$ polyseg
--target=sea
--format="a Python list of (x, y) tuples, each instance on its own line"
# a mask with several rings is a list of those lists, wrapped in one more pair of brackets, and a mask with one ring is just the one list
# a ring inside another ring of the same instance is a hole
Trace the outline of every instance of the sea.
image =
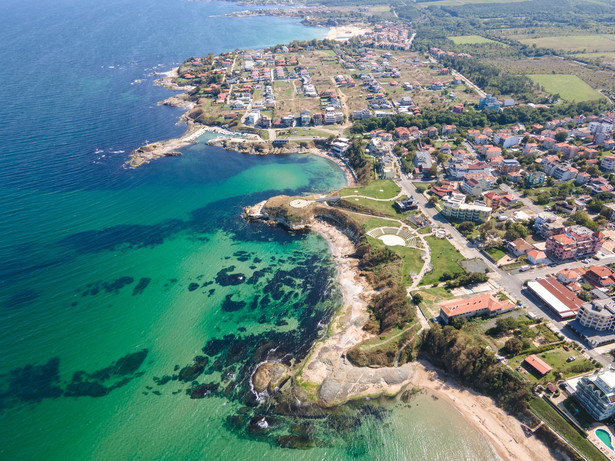
[(232, 3), (176, 0), (3, 0), (0, 6), (0, 326), (0, 460), (281, 460), (490, 460), (498, 458), (486, 440), (444, 401), (423, 391), (404, 401), (395, 399), (360, 402), (310, 416), (284, 411), (250, 392), (250, 375), (261, 361), (304, 357), (313, 342), (325, 336), (327, 323), (341, 303), (330, 252), (325, 240), (312, 233), (291, 234), (281, 229), (242, 220), (242, 208), (274, 195), (326, 192), (344, 186), (345, 176), (335, 164), (317, 156), (299, 155), (264, 157), (244, 155), (205, 145), (208, 135), (182, 150), (182, 157), (164, 158), (134, 170), (124, 167), (130, 151), (145, 143), (177, 137), (186, 129), (177, 122), (182, 110), (156, 104), (172, 94), (154, 83), (157, 72), (166, 72), (187, 57), (324, 37), (327, 29), (303, 27), (297, 20), (267, 17), (233, 18), (222, 15), (246, 8)]

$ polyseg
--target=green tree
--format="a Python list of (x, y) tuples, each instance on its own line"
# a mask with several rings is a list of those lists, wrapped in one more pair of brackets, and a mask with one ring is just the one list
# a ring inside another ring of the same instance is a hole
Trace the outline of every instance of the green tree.
[(505, 347), (508, 352), (513, 355), (518, 355), (521, 351), (523, 347), (523, 344), (521, 340), (515, 337), (508, 339), (505, 343)]
[(428, 201), (428, 203), (434, 207), (435, 207), (438, 202), (438, 198), (435, 196), (431, 196)]
[(568, 132), (564, 131), (561, 131), (555, 134), (555, 140), (559, 143), (566, 141), (566, 140), (568, 136)]

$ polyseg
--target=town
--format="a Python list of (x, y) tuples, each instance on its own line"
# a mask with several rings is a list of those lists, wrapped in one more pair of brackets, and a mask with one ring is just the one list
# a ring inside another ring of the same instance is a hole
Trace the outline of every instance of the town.
[[(416, 307), (418, 321), (406, 330), (416, 335), (437, 325), (450, 325), (473, 338), (540, 398), (530, 401), (530, 411), (557, 431), (578, 452), (615, 459), (615, 452), (605, 449), (604, 436), (615, 421), (615, 370), (613, 360), (615, 337), (615, 200), (615, 111), (610, 103), (587, 104), (519, 101), (512, 97), (498, 98), (482, 90), (459, 71), (442, 64), (474, 59), (471, 54), (450, 52), (434, 47), (422, 53), (411, 49), (416, 34), (409, 27), (393, 23), (376, 25), (371, 32), (343, 41), (296, 42), (263, 50), (250, 50), (190, 58), (180, 66), (175, 82), (188, 90), (186, 96), (193, 105), (187, 116), (192, 123), (225, 127), (229, 131), (209, 143), (225, 146), (229, 138), (252, 148), (259, 145), (320, 148), (347, 168), (356, 184), (328, 196), (291, 201), (289, 210), (323, 204), (341, 212), (361, 228), (370, 244), (401, 259), (400, 285)], [(371, 365), (387, 365), (350, 354), (349, 359)], [(406, 347), (394, 340), (389, 347)], [(380, 328), (384, 338), (392, 330)]]

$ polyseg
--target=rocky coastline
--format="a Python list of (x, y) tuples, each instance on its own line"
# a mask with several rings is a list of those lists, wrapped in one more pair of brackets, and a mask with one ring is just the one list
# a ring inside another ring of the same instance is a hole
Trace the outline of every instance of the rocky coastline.
[[(247, 220), (264, 222), (281, 226), (291, 231), (313, 231), (322, 236), (328, 243), (337, 267), (337, 283), (343, 295), (342, 305), (330, 324), (327, 337), (315, 343), (305, 359), (288, 368), (262, 364), (253, 376), (259, 375), (262, 367), (265, 379), (261, 379), (261, 386), (266, 387), (284, 401), (290, 398), (298, 399), (303, 406), (315, 405), (322, 408), (336, 408), (350, 401), (404, 395), (416, 389), (426, 390), (445, 400), (459, 411), (470, 424), (483, 434), (501, 458), (507, 460), (530, 459), (554, 459), (547, 447), (537, 439), (526, 435), (519, 421), (497, 406), (494, 401), (460, 385), (441, 371), (424, 361), (410, 362), (397, 367), (356, 367), (346, 359), (346, 353), (352, 348), (375, 337), (363, 329), (369, 318), (367, 307), (370, 299), (376, 292), (358, 268), (358, 260), (352, 256), (355, 252), (355, 236), (351, 229), (333, 224), (336, 219), (327, 219), (325, 207), (319, 207), (315, 213), (296, 198), (281, 196), (245, 208), (244, 216)], [(273, 388), (270, 367), (281, 370), (277, 382), (281, 386)], [(296, 206), (291, 216), (286, 212), (283, 203), (293, 208), (291, 201)]]

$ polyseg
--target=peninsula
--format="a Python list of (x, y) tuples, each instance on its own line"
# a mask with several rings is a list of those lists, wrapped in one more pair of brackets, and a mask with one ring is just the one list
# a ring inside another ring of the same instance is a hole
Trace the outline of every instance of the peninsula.
[[(596, 417), (580, 396), (579, 382), (613, 363), (608, 350), (595, 347), (615, 340), (599, 332), (583, 313), (598, 309), (613, 295), (615, 258), (610, 240), (615, 163), (614, 115), (609, 86), (597, 83), (609, 67), (584, 66), (594, 87), (585, 94), (580, 85), (576, 97), (558, 94), (542, 77), (536, 78), (509, 62), (494, 65), (481, 58), (499, 54), (514, 59), (543, 52), (503, 34), (496, 36), (474, 23), (466, 29), (483, 35), (438, 36), (434, 27), (451, 27), (428, 8), (419, 7), (424, 19), (415, 23), (388, 7), (369, 21), (364, 10), (309, 9), (323, 26), (336, 15), (343, 19), (329, 38), (190, 58), (159, 82), (183, 93), (164, 102), (186, 108), (187, 134), (180, 139), (145, 146), (131, 153), (131, 168), (170, 154), (209, 129), (220, 134), (208, 143), (248, 154), (316, 153), (330, 157), (346, 170), (350, 187), (323, 196), (275, 197), (245, 209), (245, 218), (283, 226), (292, 232), (315, 231), (327, 239), (336, 262), (344, 302), (323, 339), (304, 357), (275, 357), (254, 369), (252, 389), (277, 403), (295, 400), (302, 406), (336, 407), (349, 401), (387, 395), (406, 397), (417, 388), (428, 389), (449, 402), (486, 436), (503, 459), (615, 459), (596, 431), (611, 432), (612, 420)], [(239, 16), (260, 14), (299, 15), (298, 9), (236, 12)], [(580, 62), (560, 56), (574, 74)], [(347, 20), (362, 12), (364, 23)]]

